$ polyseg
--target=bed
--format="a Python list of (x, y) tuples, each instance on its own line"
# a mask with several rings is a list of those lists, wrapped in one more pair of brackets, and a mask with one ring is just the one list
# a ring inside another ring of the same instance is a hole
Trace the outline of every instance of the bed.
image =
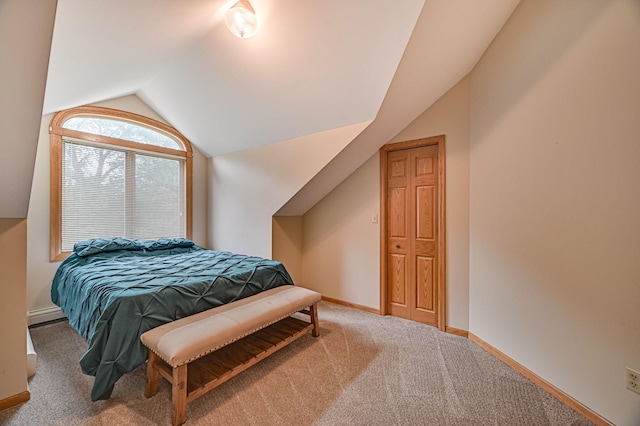
[(116, 382), (121, 376), (144, 363), (147, 357), (147, 351), (140, 341), (141, 334), (157, 326), (279, 286), (293, 284), (291, 277), (280, 262), (261, 258), (204, 249), (187, 239), (179, 238), (142, 241), (121, 238), (88, 240), (75, 244), (73, 253), (59, 266), (52, 283), (51, 300), (62, 309), (71, 324), (88, 342), (88, 348), (80, 361), (82, 372), (96, 377), (90, 398), (94, 401), (109, 398)]

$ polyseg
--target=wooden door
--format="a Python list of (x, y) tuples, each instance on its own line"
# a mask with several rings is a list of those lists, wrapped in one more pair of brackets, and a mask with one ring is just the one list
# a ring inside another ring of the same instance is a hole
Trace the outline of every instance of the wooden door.
[(385, 208), (386, 228), (386, 313), (444, 328), (444, 324), (439, 311), (443, 305), (443, 269), (441, 239), (441, 195), (439, 144), (393, 150), (393, 146), (386, 148), (386, 204)]

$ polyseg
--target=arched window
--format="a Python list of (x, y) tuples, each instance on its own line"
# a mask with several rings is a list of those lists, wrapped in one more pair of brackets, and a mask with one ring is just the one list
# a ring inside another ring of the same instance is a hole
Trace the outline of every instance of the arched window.
[(173, 237), (191, 238), (192, 158), (192, 150), (189, 141), (173, 128), (157, 121), (132, 113), (101, 107), (84, 106), (59, 112), (53, 117), (50, 128), (51, 156), (50, 259), (56, 261), (66, 258), (76, 242), (90, 238), (107, 237), (120, 237), (146, 239)]

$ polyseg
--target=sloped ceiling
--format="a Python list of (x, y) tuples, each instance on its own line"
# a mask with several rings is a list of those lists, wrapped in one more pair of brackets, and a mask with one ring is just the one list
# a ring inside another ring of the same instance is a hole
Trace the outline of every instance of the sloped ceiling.
[(285, 1), (253, 0), (252, 4), (261, 22), (258, 33), (251, 39), (238, 39), (228, 31), (223, 21), (223, 10), (234, 2), (218, 0), (111, 0), (107, 1), (59, 0), (44, 109), (48, 112), (135, 93), (184, 134), (204, 153), (211, 156), (258, 146), (369, 120), (376, 116), (425, 0), (403, 0), (400, 4), (386, 0), (307, 0)]
[(382, 146), (400, 132), (471, 71), (518, 4), (520, 0), (485, 0), (481, 2), (432, 0), (427, 2), (421, 13), (392, 82), (381, 105), (375, 120), (342, 151), (336, 156), (275, 214), (282, 216), (297, 216), (305, 213), (370, 157)]
[(55, 0), (38, 1), (10, 0), (1, 0), (0, 5), (0, 52), (2, 59), (0, 70), (0, 158), (0, 218), (27, 218), (28, 208), (41, 120), (46, 77), (56, 4)]
[(218, 156), (372, 120), (371, 124), (280, 210), (279, 214), (303, 214), (387, 141), (419, 115), (472, 69), (520, 0), (339, 0), (251, 1), (261, 22), (253, 39), (237, 39), (226, 28), (222, 14), (235, 0), (112, 0), (106, 1), (58, 0), (44, 108), (45, 113), (135, 93), (208, 156)]

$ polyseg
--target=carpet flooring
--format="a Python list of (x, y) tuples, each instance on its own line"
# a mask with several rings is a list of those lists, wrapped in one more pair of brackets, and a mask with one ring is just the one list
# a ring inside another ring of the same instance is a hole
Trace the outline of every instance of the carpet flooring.
[[(536, 425), (559, 425), (582, 426), (593, 424), (466, 338), (443, 333), (432, 327), (393, 317), (384, 317), (321, 301), (319, 308), (321, 337), (305, 336), (187, 406), (187, 425)], [(32, 328), (31, 335), (38, 357), (37, 373), (29, 382), (31, 399), (28, 403), (0, 412), (0, 425), (171, 425), (171, 406), (170, 387), (166, 381), (161, 381), (158, 395), (150, 399), (144, 398), (145, 372), (143, 365), (117, 381), (111, 400), (91, 402), (90, 395), (93, 377), (82, 375), (78, 361), (86, 349), (86, 343), (65, 321)]]

